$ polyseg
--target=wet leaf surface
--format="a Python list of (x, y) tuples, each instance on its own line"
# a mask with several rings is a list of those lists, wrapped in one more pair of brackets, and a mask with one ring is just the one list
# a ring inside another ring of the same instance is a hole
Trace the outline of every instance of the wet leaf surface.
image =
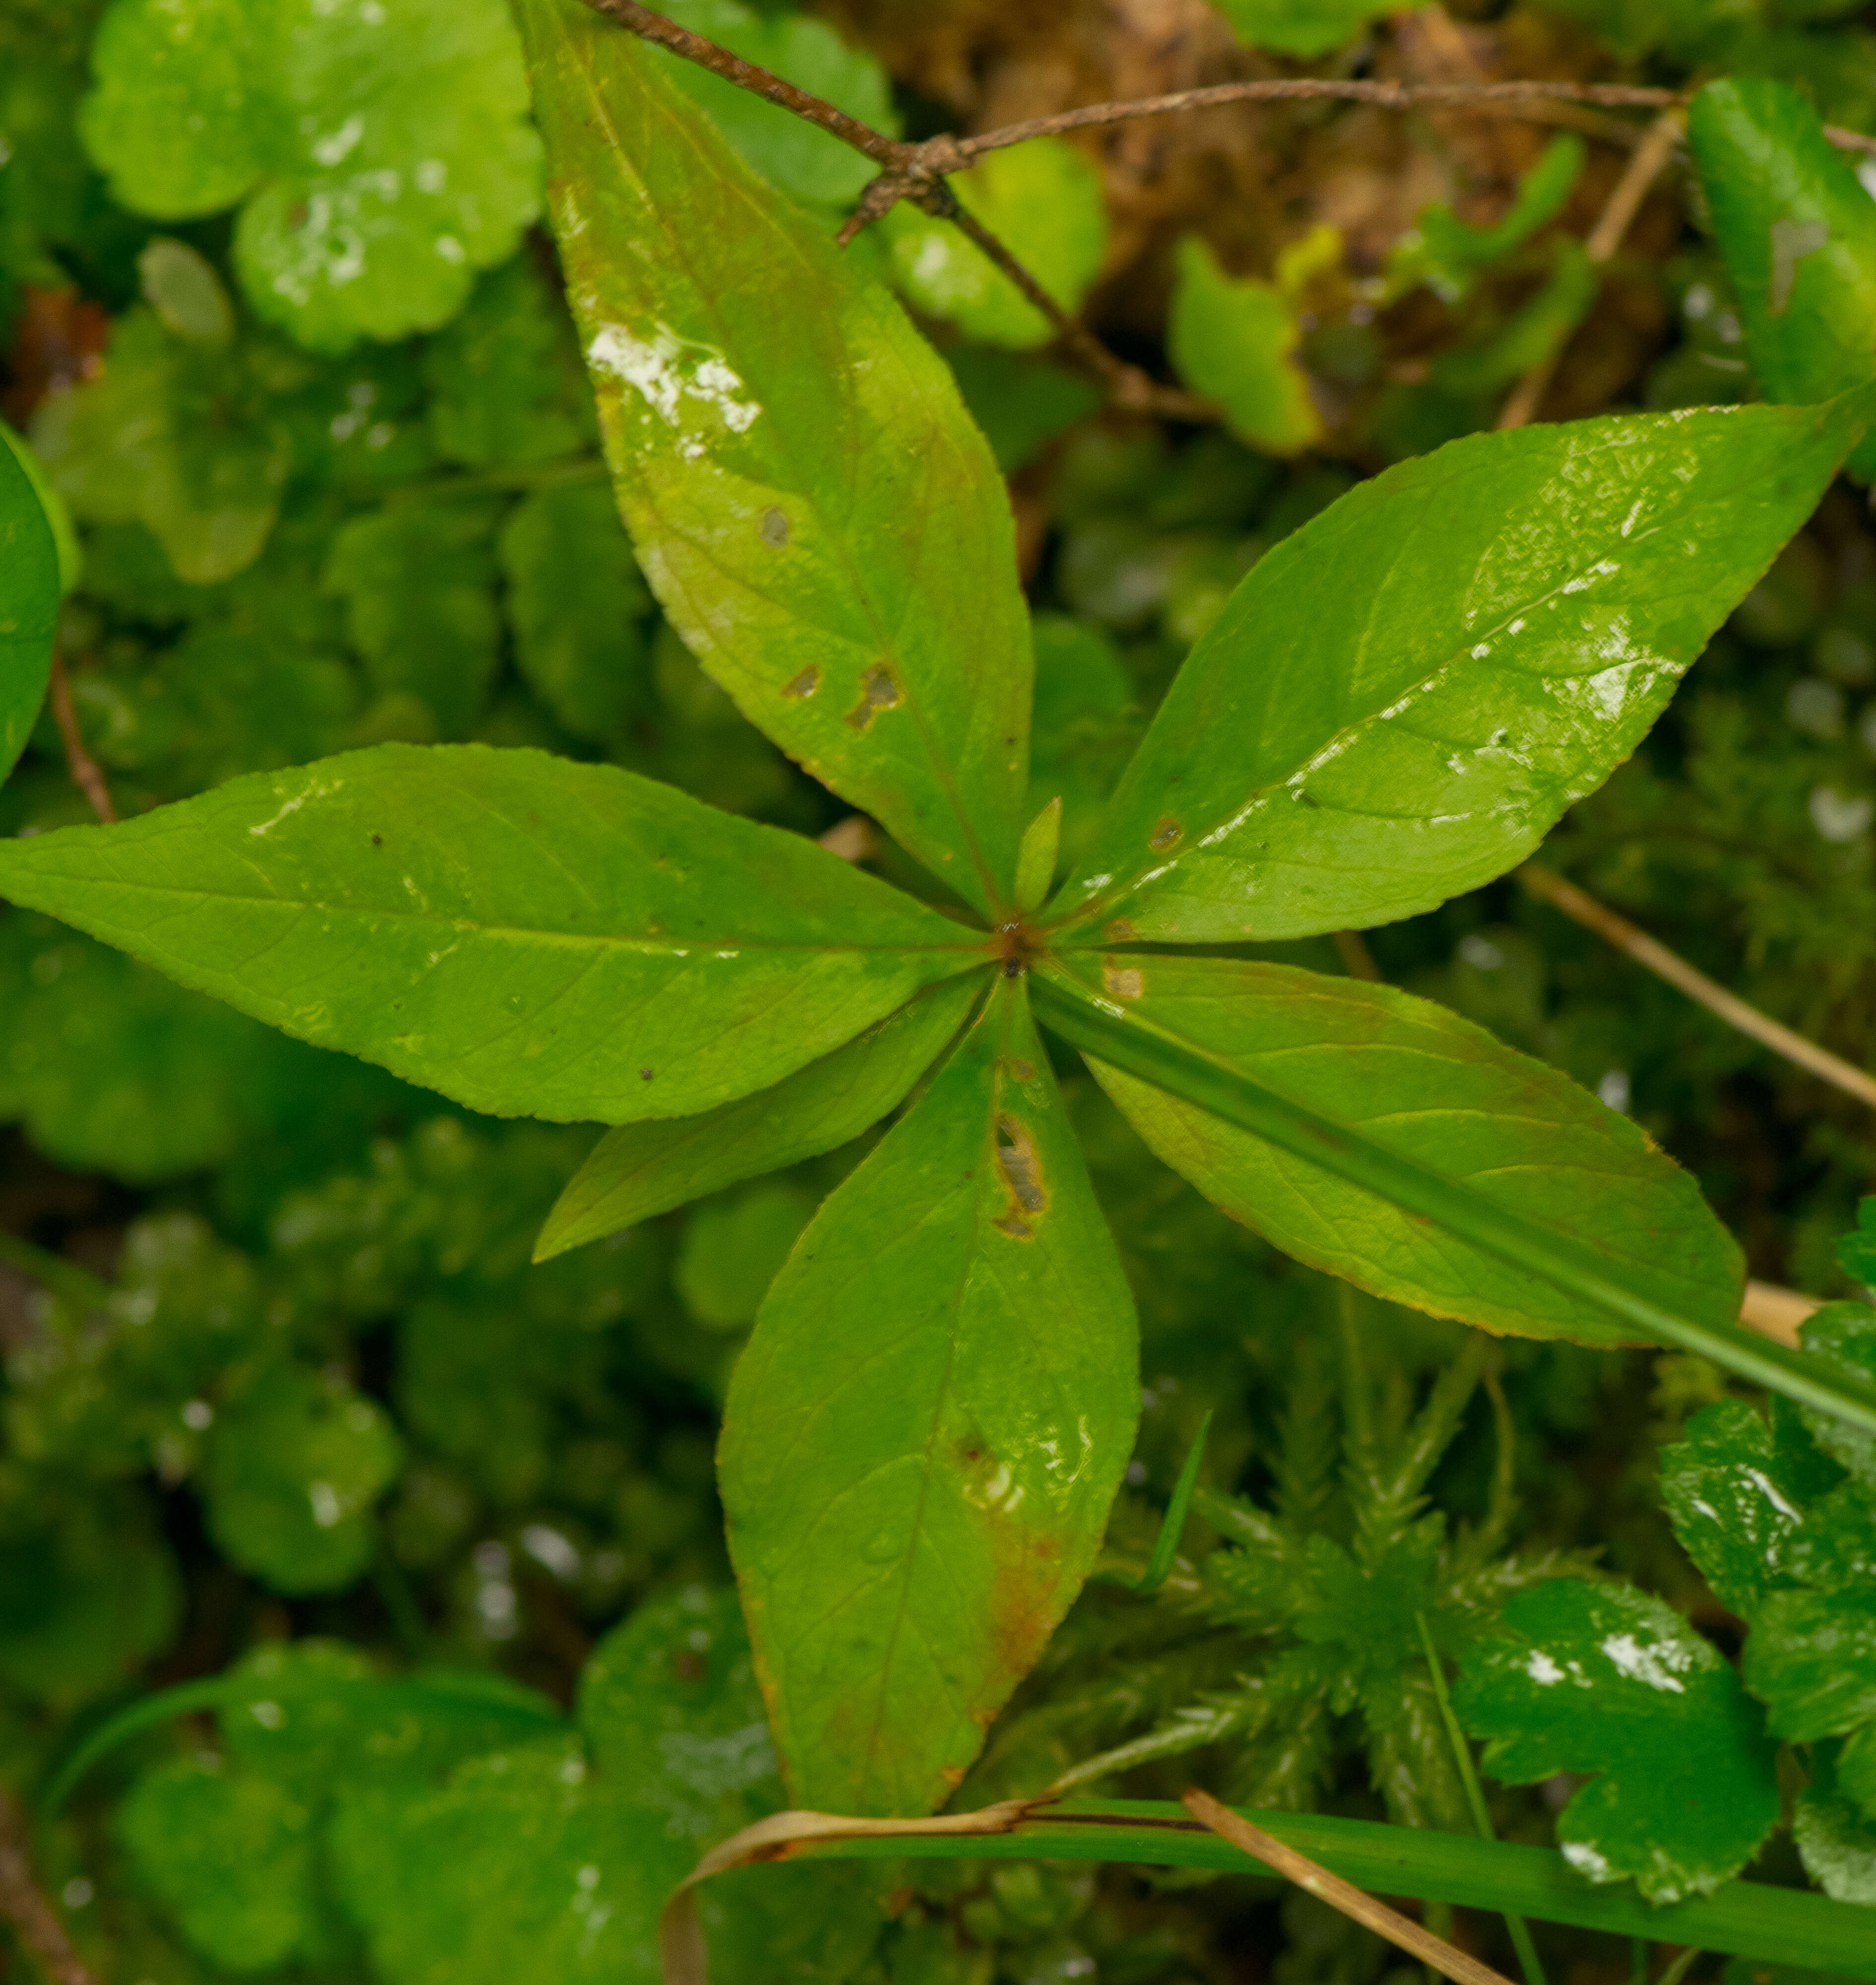
[(779, 1080), (870, 1026), (918, 989), (978, 962), (970, 933), (802, 839), (720, 813), (633, 774), (522, 751), (383, 746), (280, 775), (257, 775), (112, 829), (79, 828), (0, 844), (0, 887), (16, 903), (49, 908), (190, 985), (317, 1044), (343, 1048), (486, 1110), (625, 1122), (706, 1109)]
[(1022, 827), (1032, 668), (1027, 616), (1017, 589), (1012, 526), (999, 474), (945, 365), (886, 293), (841, 257), (824, 227), (774, 196), (649, 52), (572, 0), (528, 0), (522, 12), (552, 170), (550, 203), (620, 499), (645, 573), (675, 627), (747, 717), (817, 777), (866, 811), (980, 909), (1008, 895)]
[(1562, 1812), (1556, 1828), (1565, 1857), (1593, 1882), (1634, 1879), (1645, 1896), (1663, 1904), (1712, 1891), (1740, 1870), (1778, 1820), (1775, 1747), (1764, 1737), (1760, 1715), (1717, 1651), (1660, 1600), (1629, 1588), (1559, 1580), (1514, 1597), (1505, 1608), (1503, 1637), (1485, 1641), (1466, 1660), (1454, 1700), (1466, 1729), (1487, 1741), (1483, 1769), (1509, 1784), (1533, 1783), (1563, 1771), (1596, 1774)]
[(1815, 1527), (1809, 1523), (1806, 1505), (1836, 1487), (1842, 1472), (1817, 1449), (1784, 1401), (1774, 1401), (1770, 1421), (1743, 1401), (1725, 1399), (1705, 1409), (1689, 1422), (1684, 1440), (1664, 1450), (1662, 1459), (1662, 1496), (1679, 1538), (1723, 1604), (1749, 1618), (1792, 1569), (1794, 1556), (1811, 1550)]
[(1186, 661), (1123, 779), (1077, 877), (1055, 900), (1076, 935), (1125, 921), (1136, 938), (1191, 942), (1292, 937), (1402, 918), (1493, 878), (1532, 850), (1567, 805), (1594, 789), (1641, 739), (1712, 633), (1815, 504), (1848, 442), (1843, 419), (1808, 410), (1759, 408), (1600, 421), (1470, 437), (1364, 482), (1260, 560)]
[(791, 1799), (827, 1811), (921, 1812), (941, 1804), (977, 1752), (990, 1718), (1035, 1658), (1086, 1574), (1130, 1448), (1137, 1408), (1132, 1302), (1021, 996), (1020, 982), (999, 980), (998, 996), (906, 1117), (831, 1197), (771, 1288), (729, 1393), (720, 1465), (730, 1536)]
[[(1654, 1148), (1639, 1130), (1569, 1080), (1442, 1008), (1388, 988), (1267, 964), (1116, 951), (1100, 961), (1070, 953), (1068, 966), (1082, 986), (1140, 1022), (1218, 1056), (1361, 1139), (1462, 1182), (1492, 1205), (1593, 1245), (1613, 1275), (1681, 1314), (1721, 1322), (1736, 1315), (1741, 1275), (1737, 1248), (1703, 1203), (1694, 1181)], [(1391, 1299), (1498, 1330), (1606, 1345), (1620, 1336), (1606, 1316), (1525, 1271), (1166, 1092), (1097, 1062), (1097, 1077), (1154, 1152), (1224, 1209), (1294, 1256)]]

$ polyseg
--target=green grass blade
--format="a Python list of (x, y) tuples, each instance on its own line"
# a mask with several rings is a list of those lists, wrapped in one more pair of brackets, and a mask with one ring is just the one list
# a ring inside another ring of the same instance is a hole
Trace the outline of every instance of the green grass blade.
[(1196, 1488), (1214, 1410), (1206, 1409), (1184, 1463), (1146, 1567), (1133, 1590), (1141, 1597), (1149, 1596), (1159, 1590), (1170, 1573)]
[[(1597, 1930), (1876, 1980), (1876, 1941), (1868, 1909), (1806, 1892), (1735, 1880), (1710, 1896), (1662, 1908), (1649, 1904), (1629, 1883), (1592, 1886), (1552, 1850), (1319, 1815), (1257, 1810), (1245, 1816), (1347, 1880), (1377, 1895), (1433, 1901)], [(1245, 1873), (1244, 1856), (1170, 1802), (1069, 1802), (1043, 1810), (1002, 1836), (837, 1839), (800, 1845), (794, 1854), (841, 1858), (949, 1857), (1113, 1862)]]
[(1743, 1378), (1876, 1433), (1876, 1392), (1804, 1352), (1789, 1349), (1735, 1325), (1695, 1322), (1668, 1312), (1612, 1280), (1589, 1250), (1539, 1228), (1406, 1158), (1385, 1150), (1253, 1081), (1239, 1070), (1138, 1019), (1119, 1015), (1086, 992), (1067, 975), (1044, 963), (1031, 976), (1037, 1017), (1072, 1046), (1436, 1223), (1478, 1249), (1542, 1277), (1645, 1339), (1703, 1355)]
[[(1468, 1744), (1453, 1711), (1441, 1663), (1424, 1613), (1416, 1613), (1416, 1621), (1428, 1661), (1431, 1687), (1478, 1836), (1482, 1840), (1495, 1841), (1496, 1836)], [(1528, 1985), (1547, 1985), (1545, 1972), (1523, 1917), (1508, 1910), (1503, 1919)]]

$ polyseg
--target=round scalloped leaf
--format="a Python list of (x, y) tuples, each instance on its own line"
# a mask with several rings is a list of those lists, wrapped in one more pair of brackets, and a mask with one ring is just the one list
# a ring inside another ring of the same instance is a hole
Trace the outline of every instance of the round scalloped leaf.
[(282, 0), (263, 8), (237, 0), (115, 0), (93, 49), (96, 86), (80, 112), (84, 141), (125, 206), (164, 219), (206, 215), (243, 202), (235, 235), (235, 264), (253, 308), (314, 350), (342, 351), (365, 336), (388, 340), (444, 324), (464, 303), (475, 271), (505, 260), (539, 207), (540, 161), (515, 33), (502, 0)]
[(354, 1580), (369, 1563), (377, 1540), (372, 1506), (399, 1472), (401, 1446), (385, 1415), (367, 1398), (309, 1369), (281, 1365), (265, 1373), (248, 1391), (222, 1411), (210, 1443), (203, 1475), (209, 1527), (220, 1550), (233, 1562), (284, 1594), (296, 1594), (339, 1590)]
[(210, 1752), (180, 1758), (143, 1775), (119, 1814), (116, 1830), (142, 1883), (166, 1906), (190, 1946), (225, 1971), (265, 1970), (297, 1958), (327, 1957), (316, 1862), (315, 1808), (293, 1789), (268, 1777), (228, 1772), (220, 1759)]
[(1562, 1772), (1596, 1774), (1570, 1801), (1557, 1822), (1558, 1839), (1566, 1859), (1596, 1883), (1633, 1878), (1650, 1900), (1664, 1904), (1716, 1889), (1748, 1862), (1780, 1818), (1775, 1746), (1764, 1737), (1760, 1713), (1718, 1653), (1660, 1599), (1629, 1588), (1556, 1580), (1514, 1597), (1505, 1607), (1503, 1634), (1482, 1643), (1467, 1659), (1455, 1701), (1466, 1729), (1487, 1741), (1483, 1768), (1505, 1783), (1535, 1783)]

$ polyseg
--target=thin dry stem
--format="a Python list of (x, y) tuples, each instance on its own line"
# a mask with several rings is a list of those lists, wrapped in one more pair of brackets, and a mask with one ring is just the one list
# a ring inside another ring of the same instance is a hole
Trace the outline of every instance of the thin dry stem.
[(1657, 109), (1686, 101), (1685, 93), (1661, 88), (1529, 80), (1461, 83), (1415, 84), (1393, 81), (1300, 77), (1242, 80), (1128, 101), (1106, 102), (1026, 120), (955, 141), (968, 159), (1035, 138), (1148, 118), (1246, 103), (1321, 100), (1360, 102), (1398, 110), (1443, 106), (1516, 112), (1534, 102), (1568, 102), (1594, 108)]
[(1181, 1800), (1186, 1810), (1214, 1832), (1368, 1930), (1391, 1942), (1460, 1985), (1511, 1985), (1500, 1973), (1383, 1904), (1305, 1856), (1250, 1823), (1203, 1792), (1193, 1788)]
[(113, 824), (119, 819), (103, 771), (86, 748), (79, 724), (62, 653), (55, 647), (52, 658), (48, 696), (63, 744), (69, 775), (102, 823)]
[(1876, 1078), (1798, 1034), (1732, 994), (1632, 923), (1555, 872), (1538, 865), (1529, 863), (1515, 872), (1525, 888), (1596, 934), (1738, 1030), (1872, 1108), (1876, 1108)]
[[(984, 154), (1039, 137), (1230, 105), (1317, 100), (1363, 103), (1399, 110), (1443, 106), (1576, 124), (1592, 134), (1636, 148), (1624, 186), (1650, 149), (1655, 133), (1638, 138), (1629, 126), (1598, 112), (1639, 109), (1677, 112), (1687, 93), (1649, 86), (1528, 79), (1439, 84), (1303, 77), (1252, 79), (1079, 108), (961, 138), (947, 134), (915, 143), (897, 139), (633, 0), (586, 0), (594, 10), (626, 29), (825, 129), (882, 167), (837, 237), (843, 246), (904, 199), (958, 226), (1056, 328), (1062, 355), (1099, 381), (1118, 407), (1175, 420), (1205, 423), (1219, 418), (1218, 408), (1197, 396), (1159, 384), (1114, 354), (1053, 300), (1016, 255), (957, 202), (945, 180)], [(1876, 153), (1876, 139), (1827, 126), (1832, 142)], [(1660, 166), (1658, 159), (1639, 183), (1636, 202)], [(1506, 411), (1517, 408), (1526, 391), (1522, 385)], [(1532, 406), (1545, 381), (1528, 395)]]
[(1343, 966), (1351, 977), (1371, 982), (1384, 982), (1384, 976), (1361, 932), (1352, 929), (1341, 929), (1333, 933), (1332, 939)]
[(0, 1789), (0, 1913), (54, 1985), (96, 1985), (92, 1973), (78, 1956), (58, 1914), (35, 1879), (28, 1850), (28, 1822), (18, 1803), (11, 1793)]
[(907, 146), (773, 72), (748, 62), (634, 0), (586, 0), (593, 9), (636, 35), (820, 126), (881, 165), (889, 168), (903, 164)]
[[(1684, 129), (1684, 113), (1677, 105), (1663, 111), (1649, 129), (1630, 158), (1584, 245), (1591, 265), (1600, 267), (1615, 255), (1653, 184), (1670, 158)], [(1504, 405), (1496, 425), (1501, 431), (1519, 428), (1532, 419), (1562, 358), (1562, 343), (1525, 374)]]

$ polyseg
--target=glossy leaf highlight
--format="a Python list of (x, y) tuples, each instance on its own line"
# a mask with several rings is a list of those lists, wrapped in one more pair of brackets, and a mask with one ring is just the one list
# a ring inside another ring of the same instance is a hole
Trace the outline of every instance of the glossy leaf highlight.
[(521, 11), (551, 169), (550, 203), (619, 498), (646, 575), (685, 642), (751, 720), (824, 782), (881, 821), (904, 845), (980, 909), (1007, 900), (1022, 827), (1032, 665), (1008, 502), (988, 447), (965, 415), (948, 370), (887, 294), (844, 260), (821, 227), (775, 195), (645, 47), (572, 0), (525, 0)]
[(802, 839), (724, 814), (636, 775), (524, 751), (385, 745), (278, 774), (257, 774), (112, 828), (73, 828), (0, 844), (0, 893), (54, 914), (292, 1035), (350, 1052), (492, 1113), (619, 1123), (694, 1112), (767, 1086), (851, 1039), (919, 990), (978, 961), (968, 932)]
[(1842, 411), (1757, 407), (1602, 420), (1469, 437), (1362, 483), (1259, 562), (1187, 660), (1121, 783), (1078, 876), (1055, 899), (1074, 933), (1191, 942), (1288, 938), (1406, 917), (1493, 878), (1529, 852), (1568, 805), (1596, 788), (1640, 741), (1712, 633), (1811, 512), (1855, 433)]
[(1512, 1597), (1505, 1607), (1504, 1636), (1485, 1642), (1467, 1660), (1454, 1700), (1467, 1730), (1488, 1740), (1482, 1768), (1506, 1783), (1532, 1784), (1564, 1772), (1597, 1774), (1572, 1797), (1557, 1821), (1564, 1857), (1596, 1883), (1633, 1878), (1649, 1900), (1665, 1904), (1713, 1892), (1740, 1870), (1778, 1821), (1780, 1806), (1774, 1745), (1764, 1736), (1760, 1715), (1721, 1656), (1662, 1600), (1631, 1588), (1558, 1580)]
[[(1341, 1137), (1429, 1170), (1494, 1211), (1576, 1239), (1596, 1252), (1607, 1274), (1676, 1311), (1723, 1323), (1737, 1315), (1742, 1274), (1737, 1249), (1701, 1200), (1696, 1184), (1633, 1125), (1566, 1078), (1443, 1008), (1390, 988), (1262, 962), (1116, 952), (1099, 962), (1074, 956), (1063, 969), (1136, 1023), (1190, 1043), (1328, 1121)], [(1502, 1332), (1610, 1345), (1628, 1337), (1615, 1320), (1453, 1231), (1098, 1060), (1096, 1076), (1154, 1152), (1225, 1210), (1295, 1257), (1386, 1298)]]
[(1016, 980), (999, 979), (996, 996), (910, 1112), (827, 1201), (772, 1288), (730, 1388), (719, 1464), (730, 1537), (786, 1779), (795, 1804), (861, 1813), (919, 1813), (938, 1805), (961, 1778), (995, 1712), (1038, 1655), (1087, 1574), (1131, 1447), (1138, 1400), (1133, 1302)]

